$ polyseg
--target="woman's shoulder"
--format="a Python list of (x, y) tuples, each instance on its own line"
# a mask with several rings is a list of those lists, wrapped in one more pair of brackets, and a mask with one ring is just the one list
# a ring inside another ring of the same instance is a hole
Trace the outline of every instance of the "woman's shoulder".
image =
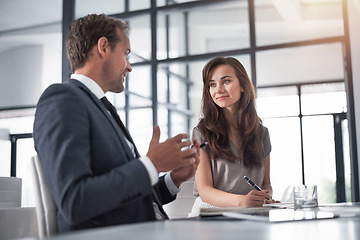
[(263, 134), (264, 138), (269, 138), (269, 131), (267, 127), (261, 124), (261, 125), (263, 129)]
[(198, 140), (203, 140), (203, 136), (198, 126), (197, 126), (193, 128), (192, 135), (192, 139), (196, 138)]
[(272, 148), (269, 132), (268, 128), (262, 125), (263, 129), (264, 129), (263, 136), (263, 150), (264, 156), (267, 156), (270, 152)]

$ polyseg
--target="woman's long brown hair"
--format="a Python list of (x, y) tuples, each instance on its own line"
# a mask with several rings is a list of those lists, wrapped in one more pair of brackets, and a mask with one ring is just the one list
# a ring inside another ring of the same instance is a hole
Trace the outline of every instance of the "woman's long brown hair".
[(213, 159), (220, 157), (230, 161), (235, 161), (235, 157), (230, 148), (229, 131), (229, 126), (224, 116), (222, 108), (215, 104), (209, 92), (209, 82), (213, 74), (213, 70), (220, 65), (228, 65), (232, 67), (239, 81), (240, 86), (243, 91), (237, 105), (237, 123), (241, 136), (238, 151), (245, 166), (249, 167), (258, 166), (262, 166), (264, 158), (262, 148), (264, 130), (262, 125), (261, 120), (257, 114), (255, 106), (255, 89), (243, 66), (237, 59), (230, 57), (215, 57), (208, 62), (204, 67), (202, 72), (203, 80), (202, 115), (198, 126), (205, 140), (209, 142), (210, 148), (210, 157)]

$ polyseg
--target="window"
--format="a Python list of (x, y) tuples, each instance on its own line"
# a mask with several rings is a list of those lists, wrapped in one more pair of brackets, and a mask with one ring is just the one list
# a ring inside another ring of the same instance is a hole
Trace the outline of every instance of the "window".
[(270, 45), (275, 44), (310, 40), (328, 37), (340, 36), (344, 35), (342, 9), (342, 0), (326, 1), (314, 1), (310, 0), (288, 1), (255, 0), (256, 32), (256, 41), (258, 46)]
[[(114, 4), (114, 11), (119, 9), (115, 17), (125, 17), (130, 26), (130, 40), (133, 51), (130, 58), (134, 71), (128, 75), (126, 92), (123, 97), (114, 96), (114, 101), (131, 132), (139, 149), (146, 149), (151, 135), (151, 124), (160, 124), (163, 140), (185, 130), (189, 134), (200, 118), (202, 87), (201, 71), (206, 62), (214, 56), (234, 56), (242, 62), (253, 81), (257, 90), (257, 110), (264, 123), (269, 129), (273, 147), (271, 155), (271, 176), (275, 195), (280, 198), (286, 187), (281, 179), (285, 176), (288, 180), (287, 185), (318, 181), (320, 201), (329, 202), (334, 201), (334, 179), (329, 177), (325, 172), (321, 173), (318, 179), (314, 179), (312, 164), (328, 163), (330, 173), (334, 173), (334, 152), (328, 151), (322, 160), (320, 148), (315, 148), (312, 142), (316, 138), (327, 143), (327, 148), (333, 148), (335, 144), (331, 140), (335, 130), (330, 123), (336, 114), (346, 113), (348, 97), (345, 91), (344, 53), (345, 35), (341, 0), (330, 0), (318, 1), (302, 0), (285, 2), (264, 0), (246, 1), (195, 1), (183, 0), (177, 1), (157, 0), (155, 6), (151, 6), (155, 1), (139, 1), (135, 3), (125, 0)], [(344, 157), (347, 153), (346, 136), (344, 135)], [(315, 129), (325, 134), (313, 136)], [(142, 123), (137, 122), (140, 116), (147, 119)], [(255, 22), (248, 22), (254, 12)], [(329, 196), (321, 193), (331, 188)], [(157, 23), (152, 27), (151, 22)]]
[[(293, 86), (259, 88), (257, 101), (258, 113), (262, 119), (265, 126), (269, 128), (270, 135), (272, 143), (271, 162), (271, 180), (274, 187), (274, 196), (280, 199), (280, 194), (293, 185), (305, 184), (308, 185), (318, 185), (319, 203), (332, 203), (337, 201), (337, 192), (340, 189), (349, 195), (349, 163), (350, 163), (348, 151), (348, 129), (345, 120), (342, 124), (342, 131), (343, 135), (338, 136), (335, 130), (336, 120), (336, 116), (346, 111), (345, 91), (343, 82), (337, 83), (301, 84)], [(345, 184), (345, 190), (337, 181), (337, 173), (336, 165), (340, 163), (344, 165), (345, 170), (342, 174), (346, 175), (347, 181)], [(335, 146), (336, 142), (339, 138), (345, 143), (341, 147), (344, 152), (343, 159), (338, 159), (336, 151), (340, 151)], [(283, 178), (289, 179), (284, 183)]]
[[(344, 28), (342, 0), (316, 0), (282, 1), (258, 0), (252, 1), (232, 1), (150, 0), (133, 1), (127, 0), (75, 0), (74, 6), (76, 18), (92, 13), (103, 13), (124, 19), (129, 23), (132, 52), (129, 57), (134, 70), (126, 79), (126, 90), (121, 94), (106, 94), (116, 107), (123, 121), (129, 129), (141, 154), (145, 155), (152, 135), (152, 126), (157, 123), (161, 128), (161, 141), (182, 132), (190, 133), (200, 118), (202, 87), (201, 71), (206, 62), (214, 56), (234, 56), (242, 62), (257, 89), (257, 110), (265, 125), (269, 130), (273, 148), (271, 154), (271, 176), (275, 195), (279, 200), (286, 187), (280, 180), (284, 177), (292, 180), (286, 181), (287, 185), (311, 182), (316, 182), (319, 186), (319, 200), (325, 202), (336, 201), (334, 197), (334, 178), (327, 174), (334, 174), (334, 152), (325, 150), (334, 146), (330, 138), (337, 138), (331, 123), (337, 115), (345, 113), (349, 110), (347, 104), (354, 101), (346, 94), (344, 79), (352, 81), (351, 77), (344, 69), (344, 63), (349, 61), (349, 56), (344, 55), (348, 37)], [(54, 31), (34, 40), (37, 44), (41, 38), (43, 46), (40, 58), (43, 63), (41, 89), (44, 90), (49, 84), (61, 81), (61, 22), (52, 26)], [(0, 127), (7, 128), (13, 133), (31, 133), (34, 110), (32, 106), (18, 115), (17, 109), (6, 110), (0, 109)], [(354, 139), (349, 139), (347, 118), (341, 120), (344, 163), (345, 167), (347, 200), (350, 200), (349, 178), (356, 173), (349, 168), (349, 149)], [(33, 142), (21, 139), (18, 146), (18, 174), (25, 174), (22, 168), (26, 166), (25, 162), (34, 153), (31, 149)], [(4, 159), (10, 159), (9, 142), (0, 142), (0, 150)], [(326, 163), (330, 170), (322, 172), (318, 178), (313, 177), (315, 167)], [(9, 160), (4, 160), (0, 167), (0, 173), (6, 176), (10, 165)], [(327, 148), (318, 147), (312, 142), (316, 139), (325, 143)], [(255, 21), (250, 23), (250, 13), (254, 13)], [(20, 39), (13, 36), (4, 36), (11, 38), (13, 43)], [(64, 23), (70, 24), (73, 19), (63, 19)], [(24, 156), (20, 147), (26, 151), (29, 156)], [(63, 76), (70, 74), (64, 68)], [(358, 183), (352, 188), (359, 189)]]

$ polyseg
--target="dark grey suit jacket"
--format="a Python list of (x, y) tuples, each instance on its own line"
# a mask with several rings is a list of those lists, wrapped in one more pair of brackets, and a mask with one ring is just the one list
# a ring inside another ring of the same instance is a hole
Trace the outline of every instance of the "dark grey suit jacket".
[[(70, 79), (67, 83), (51, 85), (42, 95), (38, 103), (35, 117), (33, 134), (36, 150), (40, 158), (52, 194), (58, 208), (58, 226), (60, 232), (121, 224), (155, 220), (155, 215), (153, 207), (153, 190), (147, 170), (139, 160), (134, 158), (133, 154), (126, 141), (123, 132), (114, 119), (107, 111), (103, 104), (87, 87), (78, 81)], [(160, 178), (155, 188), (163, 204), (174, 200), (176, 196), (172, 196), (164, 183), (164, 179)]]

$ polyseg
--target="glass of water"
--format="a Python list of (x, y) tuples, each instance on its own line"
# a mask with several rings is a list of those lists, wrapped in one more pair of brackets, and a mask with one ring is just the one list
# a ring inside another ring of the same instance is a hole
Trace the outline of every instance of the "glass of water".
[(295, 186), (293, 190), (294, 190), (294, 207), (295, 209), (304, 208), (308, 208), (317, 207), (318, 203), (317, 186), (315, 185), (309, 186), (302, 185), (298, 186)]

